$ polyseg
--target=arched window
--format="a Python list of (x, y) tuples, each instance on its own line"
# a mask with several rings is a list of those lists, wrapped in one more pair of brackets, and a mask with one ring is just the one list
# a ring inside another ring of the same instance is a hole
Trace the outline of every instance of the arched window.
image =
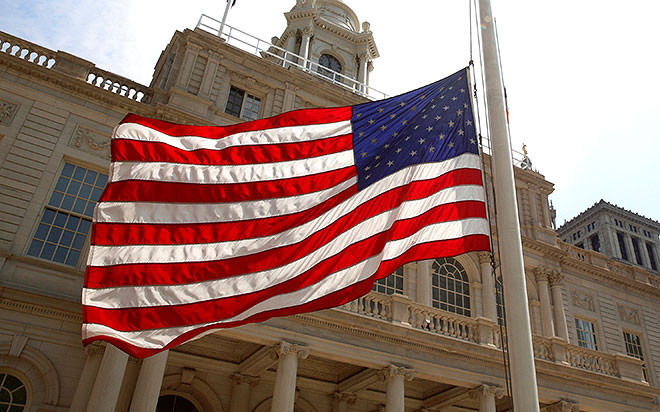
[(377, 292), (382, 293), (389, 295), (396, 294), (404, 294), (404, 287), (403, 266), (398, 268), (395, 272), (384, 278), (376, 280), (372, 289)]
[(433, 307), (466, 316), (471, 316), (470, 293), (470, 287), (466, 271), (458, 261), (452, 258), (441, 258), (434, 261), (432, 265), (432, 303)]
[(327, 54), (322, 54), (319, 59), (318, 73), (332, 80), (337, 81), (341, 81), (341, 77), (335, 73), (342, 73), (342, 66), (338, 59), (331, 55)]
[(169, 394), (171, 395), (164, 395), (159, 397), (156, 409), (156, 412), (200, 412), (195, 405), (187, 399), (177, 395)]
[(0, 411), (23, 412), (27, 402), (27, 390), (24, 383), (21, 380), (14, 376), (9, 374), (0, 374)]

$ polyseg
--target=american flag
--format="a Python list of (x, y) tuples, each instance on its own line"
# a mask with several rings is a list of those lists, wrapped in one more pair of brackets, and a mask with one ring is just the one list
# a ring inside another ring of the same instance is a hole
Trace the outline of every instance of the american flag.
[(83, 343), (104, 339), (134, 356), (145, 357), (217, 329), (338, 306), (369, 292), (376, 279), (385, 277), (407, 262), (490, 249), (481, 169), (466, 68), (445, 79), (397, 97), (348, 107), (299, 110), (268, 118), (225, 127), (179, 125), (133, 115), (126, 116), (113, 134), (110, 180), (97, 206), (83, 292)]

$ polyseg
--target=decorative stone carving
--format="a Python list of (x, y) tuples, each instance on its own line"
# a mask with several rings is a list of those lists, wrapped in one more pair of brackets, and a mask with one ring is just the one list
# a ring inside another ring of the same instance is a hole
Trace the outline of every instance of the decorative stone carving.
[(551, 271), (548, 275), (548, 279), (551, 287), (561, 285), (562, 281), (564, 277), (563, 273), (562, 273), (558, 271)]
[(619, 304), (618, 307), (621, 320), (638, 325), (640, 324), (640, 322), (638, 310), (624, 305)]
[(260, 382), (260, 378), (258, 377), (253, 376), (239, 373), (236, 373), (231, 376), (232, 381), (235, 385), (239, 385), (245, 383), (249, 384), (253, 388)]
[(574, 290), (571, 293), (573, 305), (591, 311), (595, 311), (594, 300), (593, 296), (587, 293), (584, 293)]
[(111, 141), (109, 137), (92, 129), (84, 127), (79, 125), (74, 132), (70, 145), (77, 148), (92, 154), (99, 155), (107, 159), (110, 159), (110, 147)]
[(290, 354), (296, 354), (299, 358), (303, 359), (307, 358), (309, 354), (309, 350), (305, 347), (301, 345), (292, 344), (288, 342), (283, 341), (276, 345), (274, 349), (276, 354), (280, 357)]
[(483, 396), (487, 395), (494, 396), (497, 398), (502, 398), (504, 395), (504, 389), (493, 386), (484, 384), (474, 388), (469, 391), (468, 395), (471, 399), (478, 400)]
[(105, 351), (105, 347), (99, 344), (90, 344), (83, 349), (88, 357), (97, 356), (101, 356), (103, 355)]
[(354, 394), (338, 392), (334, 392), (328, 396), (330, 397), (333, 406), (342, 402), (346, 402), (349, 405), (354, 405), (357, 401), (357, 396)]
[(410, 381), (414, 378), (415, 371), (414, 369), (393, 365), (388, 365), (388, 366), (379, 371), (379, 373), (383, 380), (385, 380), (389, 377), (396, 376), (403, 376), (406, 380)]
[(8, 126), (10, 125), (17, 111), (18, 105), (14, 104), (4, 101), (0, 101), (0, 124)]
[(571, 401), (562, 400), (544, 408), (542, 412), (579, 412), (580, 410), (579, 404)]
[(537, 267), (533, 269), (533, 271), (537, 283), (542, 282), (548, 282), (549, 280), (549, 276), (551, 272), (546, 269), (542, 267)]

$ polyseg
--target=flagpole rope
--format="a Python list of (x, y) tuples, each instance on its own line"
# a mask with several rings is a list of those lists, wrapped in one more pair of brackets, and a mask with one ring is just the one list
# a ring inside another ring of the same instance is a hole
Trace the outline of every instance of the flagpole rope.
[[(501, 339), (500, 344), (502, 352), (506, 388), (508, 397), (510, 401), (510, 411), (513, 412), (514, 408), (512, 394), (512, 388), (509, 353), (508, 346), (508, 338), (506, 320), (506, 306), (504, 298), (504, 286), (503, 282), (499, 282), (499, 288), (496, 287), (496, 292), (499, 297), (502, 304), (502, 322), (498, 321)], [(485, 165), (485, 156), (483, 144), (483, 136), (481, 132), (481, 120), (476, 77), (476, 73), (473, 73), (474, 97), (476, 105), (477, 119), (477, 132), (479, 139), (479, 144), (482, 160), (482, 164)], [(496, 286), (498, 285), (497, 272), (497, 265), (494, 253), (494, 239), (492, 227), (490, 223), (490, 213), (487, 213), (489, 225), (491, 248), (490, 258), (491, 260), (491, 275), (494, 279)], [(477, 41), (479, 45), (480, 55), (480, 62), (482, 90), (485, 90), (485, 85), (483, 59), (480, 36), (477, 36)], [(473, 9), (476, 28), (480, 28), (476, 4), (476, 0), (472, 0), (475, 1), (475, 8), (472, 7), (472, 1), (469, 1), (470, 17), (471, 21)], [(473, 38), (472, 21), (470, 23), (470, 65), (474, 67), (472, 47), (473, 43)], [(491, 204), (489, 192), (487, 189), (486, 177), (484, 173), (484, 185), (487, 205)], [(492, 198), (493, 209), (497, 214), (497, 202), (493, 189)], [(489, 120), (488, 110), (484, 110), (484, 115), (487, 131), (490, 123)], [(501, 249), (497, 248), (497, 259), (501, 261), (500, 250)], [(490, 161), (490, 173), (493, 178), (493, 165)], [(497, 219), (495, 219), (495, 234), (498, 233)], [(493, 185), (491, 177), (491, 186)]]

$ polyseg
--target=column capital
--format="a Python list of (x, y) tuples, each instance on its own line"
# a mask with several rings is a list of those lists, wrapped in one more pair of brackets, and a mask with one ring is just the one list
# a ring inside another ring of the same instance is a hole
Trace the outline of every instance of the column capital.
[(493, 396), (497, 398), (502, 398), (504, 395), (504, 389), (491, 385), (483, 384), (472, 389), (468, 392), (469, 398), (477, 400), (484, 396)]
[(548, 406), (543, 409), (543, 412), (579, 412), (580, 410), (579, 404), (576, 402), (564, 400), (560, 400), (560, 401)]
[(401, 376), (405, 379), (409, 381), (413, 379), (415, 373), (414, 369), (404, 367), (391, 364), (384, 368), (379, 371), (380, 376), (384, 379), (395, 376)]
[(302, 34), (306, 36), (310, 36), (311, 37), (314, 33), (314, 26), (313, 28), (312, 24), (301, 29)]
[(276, 354), (281, 357), (291, 354), (295, 354), (298, 358), (305, 359), (309, 356), (309, 350), (305, 346), (294, 344), (284, 341), (283, 341), (275, 345), (274, 349)]
[(535, 279), (537, 283), (544, 282), (548, 282), (550, 277), (551, 271), (543, 267), (539, 266), (534, 268), (533, 271), (535, 278)]
[(84, 348), (84, 351), (88, 357), (96, 356), (100, 356), (103, 355), (105, 351), (105, 347), (101, 345), (95, 344), (90, 344)]
[(491, 262), (491, 253), (487, 252), (480, 252), (476, 255), (478, 255), (479, 263), (482, 264), (488, 263), (489, 265)]
[(354, 405), (357, 401), (357, 397), (355, 394), (339, 392), (336, 391), (329, 395), (328, 396), (330, 397), (332, 404), (337, 404), (341, 402), (345, 402), (349, 405)]
[(548, 279), (551, 287), (556, 286), (560, 286), (563, 280), (564, 276), (562, 272), (556, 271), (550, 271), (548, 275)]
[(230, 376), (234, 384), (239, 385), (244, 383), (249, 384), (249, 386), (254, 388), (260, 381), (260, 378), (255, 376), (244, 374), (238, 373), (236, 373)]

